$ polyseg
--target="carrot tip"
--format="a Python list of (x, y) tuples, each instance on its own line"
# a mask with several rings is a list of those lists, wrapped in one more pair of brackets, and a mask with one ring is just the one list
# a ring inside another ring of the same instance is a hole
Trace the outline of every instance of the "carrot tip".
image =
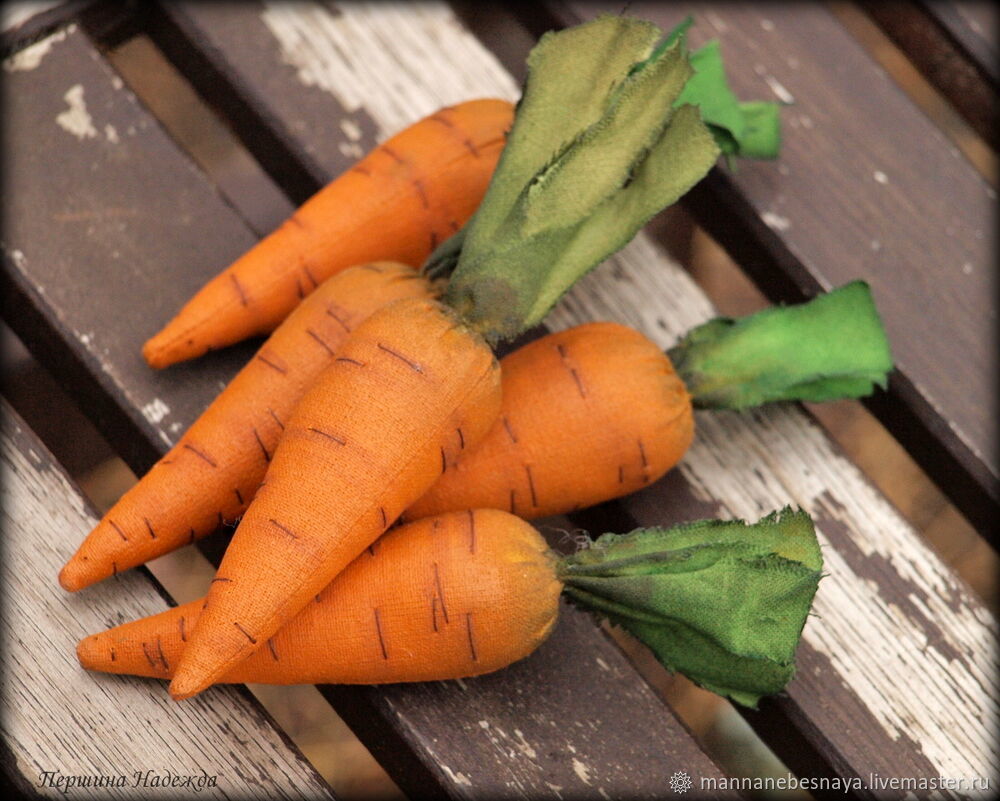
[(168, 689), (170, 696), (177, 701), (192, 697), (208, 687), (201, 682), (182, 675), (177, 675), (170, 683)]
[(75, 592), (88, 586), (93, 583), (92, 577), (88, 577), (84, 571), (78, 559), (74, 557), (59, 571), (58, 580), (61, 586), (66, 590), (70, 592)]
[(99, 658), (98, 649), (98, 638), (93, 635), (84, 638), (79, 641), (76, 648), (77, 657), (81, 667), (90, 670), (100, 670), (104, 669), (103, 661)]

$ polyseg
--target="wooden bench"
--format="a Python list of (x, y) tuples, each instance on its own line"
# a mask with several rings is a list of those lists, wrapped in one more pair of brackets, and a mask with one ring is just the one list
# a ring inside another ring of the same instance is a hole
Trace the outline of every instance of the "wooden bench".
[[(3, 233), (4, 319), (67, 388), (130, 467), (141, 473), (168, 448), (251, 352), (248, 344), (157, 374), (142, 363), (139, 346), (201, 283), (288, 215), (292, 207), (394, 130), (441, 105), (477, 95), (516, 97), (523, 54), (541, 28), (591, 16), (599, 7), (559, 5), (533, 13), (431, 3), (401, 8), (380, 4), (177, 4), (141, 6), (77, 5), (68, 24), (53, 16), (5, 63), (7, 137), (3, 163), (9, 205)], [(796, 300), (859, 275), (873, 283), (901, 368), (870, 406), (984, 534), (997, 512), (990, 332), (996, 316), (989, 272), (995, 194), (824, 7), (695, 6), (697, 39), (718, 34), (741, 96), (793, 95), (781, 161), (716, 170), (684, 201), (698, 221), (730, 251), (772, 300)], [(809, 778), (938, 777), (997, 780), (996, 622), (988, 611), (799, 406), (777, 406), (749, 414), (699, 414), (697, 441), (679, 469), (635, 497), (575, 516), (574, 523), (597, 531), (716, 515), (749, 517), (794, 502), (814, 514), (828, 568), (799, 655), (799, 673), (786, 692), (745, 717), (792, 771)], [(83, 674), (75, 665), (73, 646), (80, 634), (169, 604), (146, 569), (69, 598), (55, 585), (54, 575), (94, 519), (42, 444), (5, 408), (5, 557), (4, 658), (18, 679), (3, 686), (5, 767), (21, 788), (37, 787), (42, 771), (91, 776), (160, 768), (182, 775), (218, 774), (218, 794), (323, 797), (329, 791), (247, 692), (214, 688), (192, 704), (170, 704), (159, 684)], [(585, 616), (568, 609), (555, 634), (537, 653), (510, 669), (472, 681), (372, 688), (324, 687), (320, 690), (407, 795), (414, 797), (663, 797), (676, 771), (718, 784), (728, 778), (611, 639)], [(591, 319), (613, 319), (636, 326), (665, 347), (714, 312), (703, 292), (645, 233), (571, 292), (546, 323), (556, 329)], [(227, 120), (258, 162), (248, 170), (207, 174), (168, 136), (103, 55), (103, 46), (144, 31)], [(630, 12), (670, 26), (682, 9), (633, 3)], [(223, 538), (213, 538), (203, 550), (217, 560)]]

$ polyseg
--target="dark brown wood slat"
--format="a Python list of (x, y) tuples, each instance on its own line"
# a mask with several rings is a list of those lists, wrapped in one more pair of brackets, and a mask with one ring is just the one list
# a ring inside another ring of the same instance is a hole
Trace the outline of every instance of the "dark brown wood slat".
[[(76, 665), (73, 648), (79, 639), (121, 621), (163, 611), (168, 599), (146, 571), (137, 571), (97, 587), (84, 598), (65, 594), (53, 580), (62, 561), (62, 544), (71, 537), (82, 537), (97, 521), (92, 509), (53, 457), (6, 401), (0, 398), (0, 465), (4, 476), (0, 525), (5, 537), (3, 565), (4, 604), (0, 622), (5, 647), (2, 656), (4, 680), (0, 695), (4, 724), (0, 747), (0, 779), (9, 778), (19, 791), (7, 797), (28, 798), (57, 795), (52, 783), (61, 780), (63, 794), (92, 798), (154, 797), (171, 791), (147, 789), (149, 781), (160, 782), (166, 773), (204, 783), (177, 790), (178, 796), (204, 793), (208, 798), (309, 799), (332, 798), (329, 788), (243, 687), (217, 688), (194, 704), (177, 705), (145, 680), (85, 672)], [(103, 777), (122, 782), (125, 789), (65, 787), (69, 777)], [(135, 772), (153, 771), (146, 785), (136, 785)], [(43, 771), (57, 773), (46, 781)]]
[(1000, 82), (998, 39), (1000, 20), (995, 4), (981, 0), (916, 0), (948, 33), (962, 48), (978, 69), (990, 77), (995, 85)]
[[(219, 353), (192, 365), (154, 374), (140, 361), (140, 343), (202, 281), (254, 240), (252, 234), (174, 147), (77, 31), (56, 44), (36, 69), (12, 76), (6, 185), (25, 204), (9, 212), (4, 243), (8, 282), (21, 292), (13, 321), (32, 345), (41, 337), (53, 343), (39, 355), (63, 376), (65, 360), (103, 391), (107, 416), (97, 422), (124, 444), (132, 436), (143, 444), (132, 452), (133, 465), (141, 471), (187, 426), (247, 352)], [(372, 750), (384, 757), (398, 784), (412, 796), (577, 797), (624, 794), (637, 797), (659, 797), (675, 769), (720, 779), (721, 774), (620, 653), (588, 620), (571, 611), (552, 639), (536, 655), (509, 671), (463, 685), (330, 689), (328, 693)], [(79, 84), (96, 135), (79, 138), (54, 121), (66, 106), (66, 90)], [(601, 659), (614, 681), (598, 682)], [(114, 125), (118, 142), (108, 136), (105, 125)], [(64, 542), (64, 556), (68, 556), (76, 542)], [(17, 209), (42, 209), (44, 214), (28, 214)], [(160, 265), (170, 265), (166, 279)]]
[(993, 4), (917, 2), (910, 0), (895, 0), (888, 2), (866, 0), (863, 4), (865, 11), (906, 55), (934, 87), (945, 96), (980, 136), (996, 149), (1000, 136), (997, 131), (998, 112), (995, 28), (996, 21)]
[[(693, 46), (717, 37), (728, 62), (744, 66), (729, 71), (734, 91), (743, 98), (795, 99), (784, 113), (784, 143), (779, 163), (742, 163), (736, 172), (717, 169), (685, 199), (702, 225), (727, 248), (773, 301), (796, 301), (857, 277), (870, 281), (888, 330), (898, 366), (888, 393), (875, 396), (868, 405), (966, 515), (987, 536), (993, 537), (1000, 502), (994, 393), (997, 296), (994, 283), (996, 193), (921, 112), (917, 110), (823, 6), (809, 3), (686, 4), (630, 3), (629, 13), (671, 27), (691, 12), (699, 22), (690, 34)], [(621, 9), (611, 3), (578, 3), (551, 7), (563, 24)]]

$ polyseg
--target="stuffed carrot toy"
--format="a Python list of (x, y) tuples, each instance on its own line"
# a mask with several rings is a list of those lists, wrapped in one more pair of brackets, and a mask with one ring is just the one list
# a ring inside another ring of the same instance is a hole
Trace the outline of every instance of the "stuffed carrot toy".
[(348, 267), (374, 260), (395, 260), (417, 267), (436, 246), (460, 229), (479, 204), (493, 172), (513, 116), (513, 105), (501, 99), (481, 99), (443, 108), (397, 134), (314, 195), (284, 223), (206, 285), (183, 308), (169, 324), (146, 343), (142, 351), (150, 366), (163, 367), (274, 329), (301, 300), (328, 277)]
[(379, 307), (403, 298), (430, 298), (436, 294), (428, 280), (411, 267), (397, 262), (377, 262), (353, 267), (331, 277), (301, 303), (167, 453), (103, 517), (59, 573), (62, 587), (73, 592), (195, 541), (240, 518), (255, 495), (297, 400), (325, 367), (335, 359), (339, 348), (352, 330)]
[(460, 255), (443, 300), (404, 299), (379, 309), (353, 330), (332, 361), (298, 403), (271, 458), (263, 484), (239, 524), (208, 597), (208, 605), (192, 630), (170, 687), (175, 698), (188, 697), (219, 680), (303, 609), (321, 590), (490, 431), (501, 412), (500, 376), (491, 346), (536, 324), (575, 280), (628, 241), (652, 214), (675, 200), (707, 172), (720, 151), (696, 107), (677, 103), (691, 72), (682, 37), (658, 46), (660, 32), (654, 25), (620, 17), (607, 17), (543, 38), (529, 57), (529, 76), (508, 141), (486, 195), (464, 235)]
[[(793, 676), (795, 650), (821, 575), (822, 559), (810, 517), (803, 512), (786, 509), (751, 525), (738, 521), (702, 521), (674, 527), (640, 529), (626, 535), (603, 534), (590, 547), (568, 556), (557, 556), (530, 524), (501, 510), (482, 509), (447, 513), (392, 529), (346, 568), (279, 631), (257, 644), (247, 658), (219, 677), (218, 682), (371, 684), (439, 680), (473, 676), (495, 671), (529, 655), (545, 640), (557, 623), (561, 593), (578, 606), (618, 624), (645, 643), (668, 669), (680, 671), (701, 685), (745, 705), (756, 706), (760, 696), (779, 692)], [(84, 638), (76, 649), (82, 666), (91, 670), (167, 679), (174, 674), (205, 611), (203, 599)]]

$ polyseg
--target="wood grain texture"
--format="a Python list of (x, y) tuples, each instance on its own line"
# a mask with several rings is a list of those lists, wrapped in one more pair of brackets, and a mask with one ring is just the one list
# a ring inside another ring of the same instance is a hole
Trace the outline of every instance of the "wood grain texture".
[[(67, 550), (95, 524), (97, 518), (51, 456), (6, 402), (0, 402), (0, 464), (3, 474), (0, 526), (4, 534), (2, 577), (5, 595), (2, 611), (3, 673), (0, 701), (3, 711), (4, 771), (20, 776), (18, 785), (46, 797), (72, 796), (110, 798), (175, 798), (197, 793), (192, 786), (155, 787), (150, 782), (168, 780), (202, 782), (198, 798), (332, 798), (327, 786), (243, 689), (215, 688), (193, 704), (175, 704), (157, 685), (127, 677), (87, 673), (76, 663), (75, 646), (80, 637), (166, 608), (168, 604), (148, 576), (135, 571), (73, 597), (62, 591), (54, 579)], [(60, 790), (40, 775), (45, 771), (58, 772), (65, 784), (69, 777), (96, 777), (125, 782), (123, 787)]]
[[(630, 517), (645, 523), (683, 519), (694, 510), (753, 517), (791, 501), (806, 507), (819, 519), (832, 575), (820, 592), (818, 617), (807, 626), (801, 674), (773, 712), (787, 730), (791, 725), (836, 775), (952, 775), (985, 776), (994, 774), (998, 759), (988, 735), (996, 719), (996, 690), (990, 677), (996, 632), (994, 622), (956, 577), (934, 555), (798, 408), (779, 407), (751, 415), (699, 415), (700, 439), (677, 476), (632, 498), (624, 506)], [(551, 320), (553, 326), (590, 319), (614, 319), (632, 323), (666, 346), (689, 327), (711, 315), (711, 306), (690, 280), (643, 237), (573, 290)], [(263, 60), (302, 59), (304, 52), (323, 53), (295, 66), (282, 95), (292, 97), (304, 87), (326, 85), (334, 95), (348, 66), (329, 61), (351, 42), (340, 29), (356, 31), (375, 24), (384, 54), (405, 64), (406, 55), (395, 52), (409, 44), (389, 13), (378, 15), (378, 8), (349, 4), (332, 13), (318, 6), (284, 18), (274, 36), (280, 54)], [(415, 71), (399, 69), (392, 87), (369, 90), (366, 111), (376, 121), (404, 97), (421, 110), (422, 95), (439, 91), (438, 82), (426, 87), (423, 75), (437, 75), (438, 66)], [(297, 48), (294, 33), (324, 31), (338, 46)], [(465, 43), (454, 47), (438, 47), (438, 60), (463, 48), (464, 81), (475, 75)], [(473, 91), (505, 94), (513, 88), (509, 82), (495, 83), (489, 72)], [(247, 57), (225, 50), (229, 64)], [(343, 57), (349, 65), (361, 59), (350, 51)], [(779, 733), (772, 729), (764, 734), (775, 743)], [(240, 49), (235, 37), (226, 48)], [(240, 78), (252, 84), (252, 71)], [(396, 93), (383, 103), (383, 93)]]
[[(134, 435), (147, 453), (162, 454), (203, 407), (240, 358), (240, 352), (220, 353), (191, 365), (153, 374), (137, 355), (142, 339), (202, 280), (224, 263), (225, 254), (245, 247), (252, 235), (159, 131), (76, 30), (56, 44), (36, 70), (21, 74), (20, 99), (12, 108), (10, 152), (13, 165), (8, 184), (52, 218), (71, 200), (74, 215), (88, 224), (60, 226), (53, 236), (50, 218), (35, 223), (24, 214), (13, 216), (4, 244), (10, 281), (26, 288), (19, 314), (31, 313), (38, 325), (20, 327), (28, 336), (53, 338), (102, 387), (115, 409), (96, 423), (113, 432), (121, 419), (135, 420)], [(413, 797), (601, 797), (601, 793), (657, 798), (675, 770), (685, 768), (717, 779), (721, 774), (613, 644), (584, 617), (572, 611), (545, 648), (513, 670), (463, 685), (331, 689), (328, 694), (405, 791)], [(93, 126), (135, 127), (133, 139), (113, 143), (96, 136), (77, 139), (53, 120), (63, 110), (67, 80), (80, 83)], [(419, 85), (394, 87), (394, 98), (413, 96), (416, 106), (449, 102), (423, 96)], [(58, 375), (67, 375), (62, 352), (55, 347), (40, 354)], [(80, 534), (59, 540), (61, 559), (71, 555)], [(45, 163), (58, 180), (30, 183)], [(599, 658), (615, 679), (601, 681), (593, 672)], [(462, 33), (473, 53), (489, 58), (474, 39)], [(85, 394), (89, 388), (69, 375), (70, 386)], [(166, 694), (163, 686), (148, 685), (150, 694)], [(424, 79), (437, 83), (440, 65)], [(389, 112), (379, 112), (370, 119), (385, 119)]]
[(998, 47), (998, 28), (1000, 17), (994, 4), (980, 0), (917, 0), (919, 4), (940, 24), (984, 74), (988, 75), (996, 86), (1000, 81), (1000, 67), (997, 62), (1000, 51)]
[[(820, 3), (674, 4), (630, 3), (629, 13), (670, 28), (689, 12), (699, 21), (689, 35), (694, 46), (717, 37), (730, 69), (730, 79), (737, 96), (792, 102), (784, 111), (784, 142), (779, 162), (743, 162), (735, 173), (720, 168), (687, 197), (701, 224), (728, 249), (772, 300), (796, 300), (858, 277), (869, 280), (887, 326), (898, 367), (888, 394), (875, 397), (868, 405), (982, 533), (993, 538), (1000, 505), (995, 404), (996, 246), (996, 193)], [(554, 6), (564, 24), (621, 8), (614, 3), (577, 3)]]
[(959, 112), (979, 135), (995, 149), (1000, 141), (997, 126), (1000, 116), (998, 109), (995, 40), (990, 42), (990, 35), (995, 36), (995, 19), (985, 27), (981, 27), (976, 12), (988, 18), (992, 4), (923, 3), (900, 0), (885, 2), (866, 0), (863, 4), (864, 10), (927, 79)]

